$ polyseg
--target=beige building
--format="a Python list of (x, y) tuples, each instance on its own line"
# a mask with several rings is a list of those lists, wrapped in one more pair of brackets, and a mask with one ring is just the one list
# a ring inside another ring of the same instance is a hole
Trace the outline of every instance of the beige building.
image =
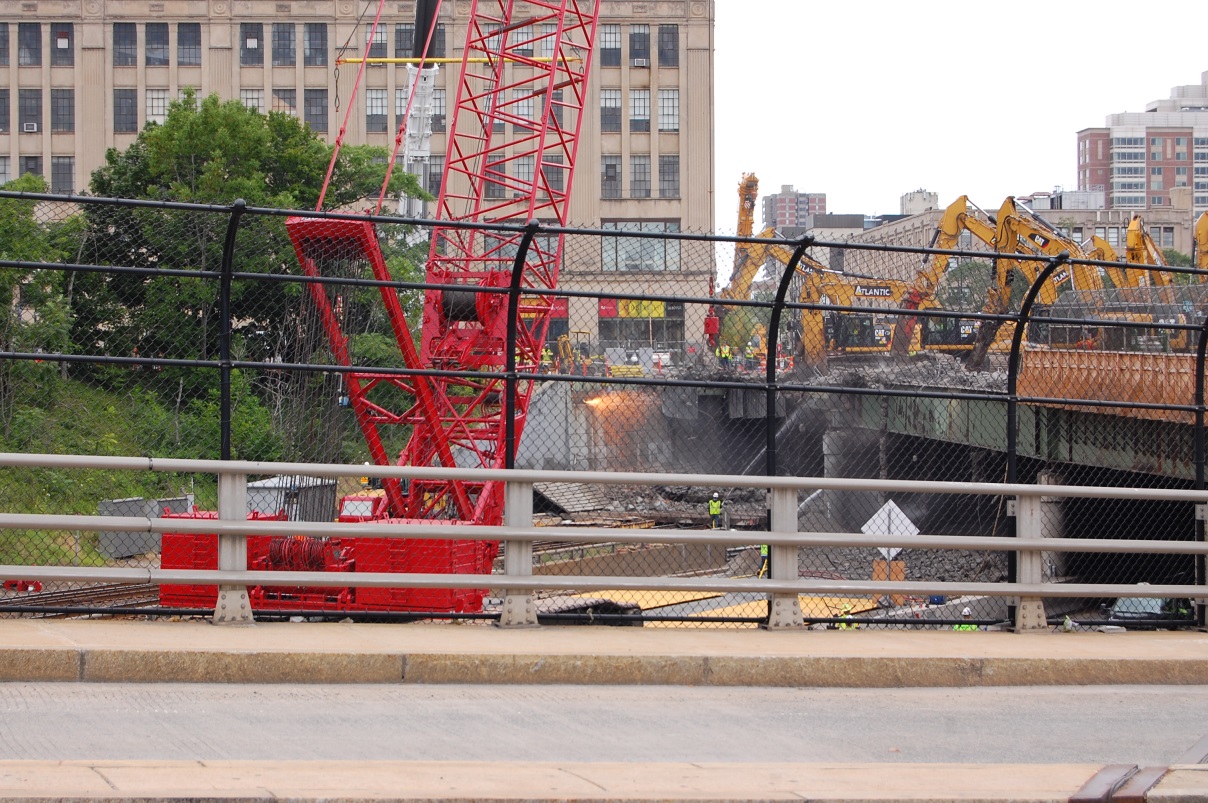
[[(347, 116), (346, 142), (391, 147), (406, 103), (407, 73), (402, 65), (369, 65), (360, 91), (352, 95), (358, 64), (337, 64), (340, 58), (362, 56), (377, 5), (358, 0), (32, 0), (0, 0), (0, 184), (29, 171), (44, 175), (53, 191), (67, 193), (85, 190), (91, 171), (103, 164), (106, 148), (128, 148), (146, 122), (164, 120), (169, 102), (186, 86), (264, 110), (294, 114), (332, 141)], [(638, 2), (603, 0), (569, 213), (572, 225), (652, 232), (711, 232), (713, 228), (713, 0)], [(586, 241), (567, 243), (561, 286), (571, 289), (650, 295), (706, 296), (714, 267), (713, 249), (699, 244), (621, 238)], [(675, 349), (702, 338), (704, 306), (658, 303), (596, 303), (594, 299), (570, 299), (569, 316), (555, 319), (551, 335), (583, 331), (585, 338), (634, 348), (645, 345)], [(423, 182), (434, 194), (439, 191), (446, 132), (458, 86), (458, 64), (441, 68), (434, 100), (432, 159)], [(409, 56), (414, 32), (414, 1), (397, 0), (386, 4), (370, 56)], [(443, 2), (433, 56), (461, 57), (470, 2)], [(522, 18), (526, 4), (518, 1), (512, 20)]]

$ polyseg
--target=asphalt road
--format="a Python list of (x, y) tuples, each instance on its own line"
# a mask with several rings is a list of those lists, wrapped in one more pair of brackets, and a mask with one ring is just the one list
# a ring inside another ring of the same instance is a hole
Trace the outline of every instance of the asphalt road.
[(1169, 764), (1208, 732), (1208, 686), (1112, 686), (1055, 688), (863, 689), (694, 688), (647, 686), (485, 686), (0, 683), (0, 760), (147, 759), (568, 761), (1098, 763)]

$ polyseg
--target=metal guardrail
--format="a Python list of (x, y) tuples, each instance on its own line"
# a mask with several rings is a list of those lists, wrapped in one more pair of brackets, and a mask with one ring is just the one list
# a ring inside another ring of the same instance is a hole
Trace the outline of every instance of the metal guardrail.
[[(603, 527), (535, 527), (531, 513), (534, 482), (762, 488), (768, 491), (770, 528), (757, 539), (771, 547), (769, 578), (574, 576), (573, 585), (580, 590), (622, 590), (740, 592), (767, 594), (770, 604), (768, 628), (791, 628), (804, 626), (798, 594), (974, 595), (1010, 597), (1017, 601), (1014, 627), (1021, 631), (1046, 627), (1043, 598), (1145, 597), (1208, 600), (1208, 587), (1193, 585), (1044, 583), (1040, 562), (1041, 552), (1085, 552), (1208, 555), (1208, 541), (1052, 538), (1042, 536), (1040, 500), (1061, 497), (1185, 502), (1196, 506), (1198, 519), (1208, 507), (1208, 491), (1135, 488), (947, 482), (911, 482), (870, 479), (529, 470), (501, 470), (227, 461), (0, 453), (0, 466), (97, 469), (215, 474), (219, 480), (218, 519), (193, 519), (0, 513), (0, 529), (122, 530), (155, 533), (217, 534), (219, 541), (219, 570), (0, 565), (0, 579), (127, 583), (217, 583), (220, 591), (214, 617), (215, 623), (249, 623), (253, 617), (246, 588), (257, 585), (331, 585), (330, 572), (247, 571), (247, 535), (498, 540), (505, 544), (503, 574), (341, 573), (340, 584), (352, 587), (434, 588), (492, 588), (504, 593), (501, 626), (537, 625), (534, 591), (566, 588), (568, 577), (532, 575), (533, 541), (555, 538), (570, 542), (660, 543), (729, 545), (750, 542), (752, 533), (708, 530), (643, 531)], [(247, 475), (289, 474), (325, 477), (431, 478), (506, 482), (505, 526), (440, 525), (417, 522), (393, 524), (250, 521), (246, 518)], [(951, 535), (874, 535), (799, 531), (797, 513), (798, 492), (819, 490), (1011, 496), (1009, 513), (1015, 517), (1015, 538)], [(1009, 583), (827, 579), (797, 576), (796, 550), (826, 546), (1010, 551), (1018, 555), (1018, 580)]]

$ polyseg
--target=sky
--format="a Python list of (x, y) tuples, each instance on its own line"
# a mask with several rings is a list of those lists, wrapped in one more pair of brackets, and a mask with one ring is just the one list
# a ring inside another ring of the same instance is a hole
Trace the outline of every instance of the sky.
[(790, 184), (798, 191), (826, 193), (828, 213), (898, 214), (901, 195), (921, 188), (938, 194), (941, 208), (965, 194), (981, 208), (997, 208), (1008, 195), (1077, 188), (1076, 132), (1104, 125), (1109, 114), (1144, 111), (1148, 102), (1169, 97), (1173, 86), (1198, 85), (1208, 65), (1202, 34), (1208, 29), (1208, 1), (1166, 0), (1151, 4), (1111, 0), (1050, 0), (1046, 4), (868, 0), (716, 0), (715, 55), (715, 123), (716, 231), (735, 231), (739, 182), (744, 171), (758, 176), (761, 197)]

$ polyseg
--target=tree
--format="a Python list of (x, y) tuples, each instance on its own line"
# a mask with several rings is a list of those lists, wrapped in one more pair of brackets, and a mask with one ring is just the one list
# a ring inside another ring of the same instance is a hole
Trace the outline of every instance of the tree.
[[(91, 191), (97, 195), (227, 206), (239, 198), (250, 206), (284, 209), (315, 208), (334, 150), (294, 117), (272, 111), (266, 116), (235, 101), (223, 101), (214, 94), (199, 100), (190, 89), (180, 99), (170, 105), (164, 124), (149, 124), (126, 151), (109, 150), (105, 165), (92, 174)], [(213, 360), (219, 348), (218, 282), (209, 275), (219, 270), (230, 216), (224, 209), (206, 212), (160, 208), (89, 206), (89, 260), (103, 264), (196, 271), (200, 276), (87, 275), (75, 295), (81, 313), (75, 334), (90, 350), (108, 354)], [(310, 362), (312, 346), (301, 337), (305, 293), (298, 284), (238, 280), (232, 287), (231, 308), (239, 349), (281, 362)], [(235, 270), (241, 273), (297, 273), (296, 257), (280, 216), (244, 215), (236, 239)], [(340, 149), (323, 202), (324, 209), (346, 208), (380, 192), (389, 154), (382, 148), (351, 146)], [(153, 373), (155, 390), (182, 417), (193, 403), (211, 399), (217, 372), (168, 367)], [(393, 170), (387, 192), (429, 198), (411, 175)], [(292, 388), (284, 387), (286, 405), (300, 403)], [(251, 386), (264, 393), (267, 385), (253, 381)]]

